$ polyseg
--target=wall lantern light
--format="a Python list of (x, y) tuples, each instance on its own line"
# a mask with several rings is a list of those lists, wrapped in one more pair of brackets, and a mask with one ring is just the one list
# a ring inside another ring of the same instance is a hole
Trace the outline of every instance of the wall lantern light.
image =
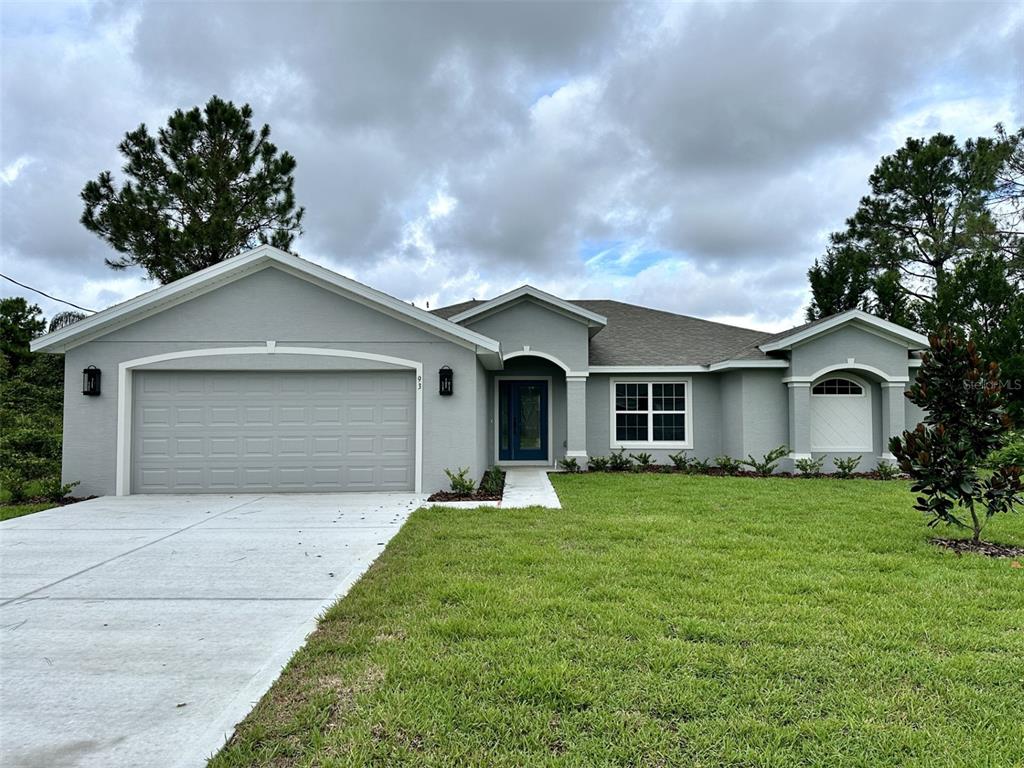
[(89, 396), (99, 396), (101, 392), (101, 370), (92, 364), (83, 370), (83, 385), (82, 394)]
[(442, 396), (449, 396), (453, 395), (453, 371), (449, 366), (445, 365), (439, 369), (439, 394)]

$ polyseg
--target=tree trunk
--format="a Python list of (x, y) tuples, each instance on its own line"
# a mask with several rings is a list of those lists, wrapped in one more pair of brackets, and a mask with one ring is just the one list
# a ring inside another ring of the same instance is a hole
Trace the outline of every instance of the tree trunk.
[(976, 544), (980, 543), (980, 535), (982, 528), (982, 526), (975, 511), (973, 502), (970, 506), (970, 511), (973, 524), (973, 542)]

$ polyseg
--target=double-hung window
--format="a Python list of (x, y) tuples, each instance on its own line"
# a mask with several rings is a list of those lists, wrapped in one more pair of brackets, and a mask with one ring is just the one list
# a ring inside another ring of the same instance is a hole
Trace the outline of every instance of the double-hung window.
[(629, 380), (612, 381), (612, 448), (692, 448), (690, 412), (690, 379), (655, 381)]

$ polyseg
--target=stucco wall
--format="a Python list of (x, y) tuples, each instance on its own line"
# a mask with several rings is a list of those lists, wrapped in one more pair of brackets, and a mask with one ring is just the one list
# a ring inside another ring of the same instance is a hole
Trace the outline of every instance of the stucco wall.
[(508, 305), (498, 312), (479, 319), (474, 318), (462, 324), (468, 328), (500, 342), (504, 354), (514, 353), (528, 346), (535, 352), (544, 352), (561, 360), (573, 371), (586, 371), (589, 363), (589, 333), (585, 324), (550, 309), (529, 299), (525, 299), (520, 302)]
[[(271, 267), (68, 351), (65, 358), (64, 481), (81, 480), (77, 493), (101, 495), (115, 493), (118, 363), (167, 352), (204, 348), (259, 345), (270, 339), (282, 346), (311, 346), (367, 352), (417, 361), (423, 364), (423, 490), (430, 491), (448, 485), (442, 469), (447, 466), (469, 466), (476, 477), (484, 470), (475, 437), (480, 430), (479, 377), (484, 375), (472, 351)], [(237, 357), (187, 359), (164, 363), (160, 367), (180, 370), (207, 369), (223, 370), (257, 366), (274, 370), (351, 369), (391, 369), (395, 367), (361, 360), (299, 355), (249, 355)], [(97, 365), (103, 372), (101, 397), (81, 396), (81, 370), (88, 365)], [(455, 371), (455, 395), (443, 398), (438, 394), (437, 370), (446, 363)]]
[(836, 365), (848, 365), (851, 358), (858, 364), (867, 365), (880, 370), (889, 376), (904, 377), (908, 375), (908, 352), (905, 346), (855, 326), (849, 325), (796, 346), (791, 352), (791, 370), (789, 375), (799, 377), (812, 376), (822, 369)]

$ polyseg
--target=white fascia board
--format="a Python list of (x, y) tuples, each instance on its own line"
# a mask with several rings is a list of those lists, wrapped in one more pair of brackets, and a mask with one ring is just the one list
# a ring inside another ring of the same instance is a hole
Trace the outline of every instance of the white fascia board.
[(620, 365), (602, 366), (589, 366), (588, 373), (606, 373), (613, 374), (624, 373), (647, 374), (680, 373), (695, 373), (708, 372), (708, 367), (703, 365)]
[(608, 325), (605, 317), (529, 285), (524, 285), (462, 312), (449, 318), (453, 322), (457, 323), (495, 311), (504, 305), (528, 297), (556, 308), (590, 325), (601, 327)]
[(223, 261), (178, 280), (106, 309), (64, 328), (36, 339), (31, 344), (32, 351), (63, 351), (202, 294), (214, 288), (272, 265), (322, 287), (335, 289), (393, 316), (463, 343), (481, 352), (500, 355), (500, 344), (495, 340), (470, 330), (322, 267), (268, 245), (264, 245), (245, 253)]
[(589, 366), (589, 373), (605, 373), (612, 374), (621, 373), (644, 374), (685, 373), (706, 373), (743, 368), (764, 368), (781, 369), (789, 367), (789, 362), (784, 360), (728, 360), (708, 365), (607, 365)]
[(782, 369), (789, 368), (790, 364), (789, 360), (775, 359), (733, 359), (713, 363), (707, 367), (710, 372), (743, 368), (759, 368)]
[(923, 335), (899, 325), (859, 310), (849, 310), (816, 325), (796, 332), (773, 342), (759, 346), (760, 350), (765, 353), (789, 349), (794, 345), (808, 340), (851, 322), (860, 322), (872, 329), (879, 332), (914, 349), (928, 347), (928, 339)]

